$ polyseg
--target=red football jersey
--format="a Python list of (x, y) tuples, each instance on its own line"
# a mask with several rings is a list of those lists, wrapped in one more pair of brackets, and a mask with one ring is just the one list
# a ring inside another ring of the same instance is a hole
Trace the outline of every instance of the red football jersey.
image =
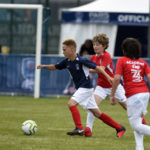
[[(109, 53), (105, 51), (104, 54), (98, 57), (96, 54), (91, 57), (90, 60), (95, 63), (99, 66), (104, 66), (105, 68), (105, 72), (106, 72), (112, 77), (114, 77), (114, 73), (113, 64), (111, 57)], [(106, 77), (100, 73), (98, 73), (98, 78), (97, 85), (99, 85), (103, 87), (104, 88), (111, 88), (112, 86), (108, 81)]]
[(116, 74), (119, 74), (123, 76), (123, 82), (127, 98), (133, 95), (138, 93), (149, 92), (148, 88), (144, 79), (144, 76), (150, 73), (150, 69), (148, 64), (143, 60), (139, 58), (140, 59), (131, 59), (127, 57), (120, 57), (122, 58), (118, 59), (116, 69)]

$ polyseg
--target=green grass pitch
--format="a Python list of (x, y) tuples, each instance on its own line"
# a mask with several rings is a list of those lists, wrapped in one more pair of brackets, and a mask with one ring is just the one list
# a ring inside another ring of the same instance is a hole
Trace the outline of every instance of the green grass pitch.
[[(105, 100), (100, 107), (102, 111), (109, 115), (115, 120), (126, 127), (127, 130), (123, 138), (119, 139), (116, 137), (116, 133), (114, 129), (106, 125), (99, 120), (95, 119), (93, 131), (93, 136), (89, 138), (82, 136), (67, 136), (65, 132), (72, 130), (74, 126), (70, 111), (67, 106), (69, 98), (67, 97), (55, 98), (44, 98), (36, 99), (29, 97), (2, 97), (1, 95), (0, 100), (0, 150), (135, 150), (135, 143), (133, 133), (129, 124), (127, 117), (126, 111), (122, 109), (118, 103), (114, 106), (110, 105), (109, 100)], [(28, 136), (23, 134), (21, 130), (21, 124), (26, 120), (34, 120), (38, 126), (38, 130), (36, 135)], [(85, 126), (86, 120), (86, 111), (79, 106), (78, 107), (80, 112), (83, 125)], [(145, 150), (150, 150), (150, 137), (144, 136), (144, 144)], [(150, 112), (146, 116), (147, 123), (150, 124)], [(149, 105), (148, 110), (150, 109)]]

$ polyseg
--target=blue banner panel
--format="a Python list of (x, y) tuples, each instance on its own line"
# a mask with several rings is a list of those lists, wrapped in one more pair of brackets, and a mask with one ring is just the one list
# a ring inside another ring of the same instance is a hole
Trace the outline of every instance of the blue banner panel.
[(32, 93), (34, 86), (33, 82), (34, 80), (35, 60), (34, 56), (12, 55), (0, 55), (0, 92), (8, 92), (25, 93)]
[[(34, 90), (35, 69), (35, 56), (33, 55), (0, 55), (0, 92), (16, 93), (23, 94), (33, 94)], [(69, 73), (65, 70), (61, 71), (52, 71), (41, 69), (41, 85), (40, 87), (41, 95), (54, 94), (62, 94), (64, 89), (67, 84), (70, 77)], [(63, 59), (64, 58), (60, 57), (42, 56), (42, 63), (45, 64), (54, 64)]]
[[(70, 79), (70, 75), (68, 71), (64, 70), (60, 70), (52, 71), (44, 69), (42, 69), (41, 72), (41, 87), (40, 85), (41, 89), (40, 88), (41, 92), (41, 95), (52, 94), (63, 94), (63, 92), (67, 84), (69, 79)], [(54, 56), (56, 57), (52, 56), (54, 57), (48, 56), (42, 56), (42, 64), (55, 64), (65, 58), (61, 57), (60, 57)]]
[[(7, 93), (29, 94), (33, 94), (34, 90), (35, 69), (35, 56), (33, 55), (0, 55), (0, 92)], [(51, 95), (62, 95), (65, 89), (69, 89), (69, 93), (73, 92), (71, 80), (69, 72), (65, 70), (58, 70), (54, 71), (43, 69), (41, 69), (40, 93), (42, 96)], [(64, 59), (64, 57), (52, 56), (42, 56), (42, 64), (55, 64), (63, 59)], [(95, 76), (92, 81), (92, 85), (96, 85), (96, 79), (95, 81)], [(118, 59), (113, 59), (114, 64), (116, 64), (117, 60)], [(149, 64), (150, 66), (150, 59), (145, 59)], [(67, 88), (70, 86), (71, 84), (71, 88)]]
[(120, 13), (102, 12), (80, 12), (66, 11), (62, 11), (62, 23), (76, 23), (93, 24), (110, 24), (127, 25), (131, 25), (144, 26), (148, 26), (149, 18), (148, 14), (144, 14), (128, 13)]

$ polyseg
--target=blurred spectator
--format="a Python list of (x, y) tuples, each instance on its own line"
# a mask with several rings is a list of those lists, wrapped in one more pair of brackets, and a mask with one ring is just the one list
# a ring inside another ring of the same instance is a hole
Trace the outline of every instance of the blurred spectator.
[(70, 77), (68, 82), (63, 92), (64, 95), (71, 95), (75, 92), (75, 88), (72, 78)]
[(25, 14), (24, 19), (26, 21), (31, 21), (32, 19), (32, 17), (31, 12), (32, 14), (31, 10), (25, 10), (24, 13), (25, 13), (24, 16)]
[(92, 40), (89, 39), (85, 40), (85, 41), (81, 47), (79, 53), (80, 56), (91, 55), (95, 54), (93, 47), (93, 45)]
[[(88, 40), (85, 40), (84, 44), (81, 46), (79, 54), (80, 54), (80, 56), (94, 55), (95, 54), (93, 46), (93, 41), (90, 39), (86, 39)], [(89, 74), (92, 82), (93, 87), (96, 87), (97, 81), (97, 74), (93, 74), (91, 73)]]

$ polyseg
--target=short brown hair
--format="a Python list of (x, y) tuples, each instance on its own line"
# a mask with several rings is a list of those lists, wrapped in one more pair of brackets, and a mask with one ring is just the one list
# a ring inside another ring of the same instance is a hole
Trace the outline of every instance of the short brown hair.
[(105, 35), (107, 34), (100, 33), (102, 34), (97, 34), (97, 35), (93, 37), (93, 42), (97, 42), (103, 45), (104, 46), (106, 46), (106, 50), (108, 48), (109, 44), (109, 38)]
[(140, 41), (134, 38), (127, 38), (125, 39), (124, 39), (121, 46), (122, 46), (122, 48), (124, 56), (128, 57), (132, 59), (138, 59), (141, 55), (141, 47), (142, 47), (140, 42), (138, 42)]
[(76, 50), (77, 45), (75, 41), (76, 40), (70, 39), (66, 39), (68, 40), (65, 40), (62, 44), (69, 46), (71, 46), (75, 47)]

